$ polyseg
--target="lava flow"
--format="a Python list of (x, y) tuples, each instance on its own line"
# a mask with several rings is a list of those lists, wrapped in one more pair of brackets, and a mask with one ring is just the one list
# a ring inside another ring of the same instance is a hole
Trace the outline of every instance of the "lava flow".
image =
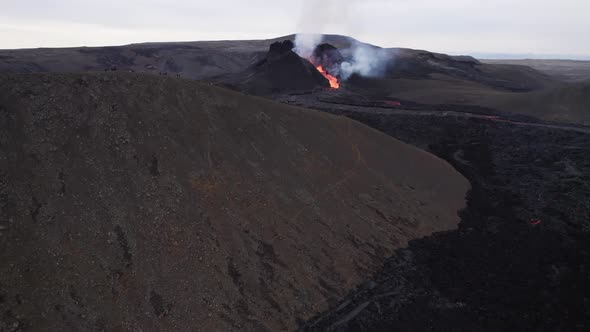
[(322, 66), (316, 66), (316, 69), (329, 81), (330, 85), (330, 87), (334, 89), (338, 89), (340, 85), (337, 78), (336, 77), (331, 75), (324, 70)]

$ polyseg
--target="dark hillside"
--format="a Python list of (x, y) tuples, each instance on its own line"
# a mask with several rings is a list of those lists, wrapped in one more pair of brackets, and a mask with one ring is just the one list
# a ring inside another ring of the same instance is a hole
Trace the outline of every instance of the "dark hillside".
[(0, 75), (0, 306), (2, 330), (271, 330), (290, 330), (330, 306), (383, 265), (383, 261), (409, 240), (456, 227), (469, 183), (447, 163), (430, 154), (396, 140), (352, 120), (259, 99), (188, 80), (127, 73)]

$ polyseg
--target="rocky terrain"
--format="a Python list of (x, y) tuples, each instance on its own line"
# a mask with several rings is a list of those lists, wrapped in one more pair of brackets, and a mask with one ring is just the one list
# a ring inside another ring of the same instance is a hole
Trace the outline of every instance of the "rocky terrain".
[[(590, 106), (590, 83), (580, 82), (564, 82), (541, 89), (517, 92), (513, 92), (495, 88), (490, 88), (480, 83), (458, 79), (444, 75), (436, 75), (427, 79), (381, 79), (375, 80), (359, 79), (360, 82), (351, 81), (355, 86), (349, 89), (357, 96), (369, 96), (373, 100), (404, 100), (410, 102), (430, 105), (431, 109), (441, 105), (453, 105), (460, 108), (475, 109), (483, 107), (496, 112), (520, 114), (546, 121), (562, 123), (590, 125), (590, 115), (587, 111)], [(343, 84), (344, 89), (349, 87)]]
[(430, 331), (434, 330), (467, 331), (531, 330), (540, 331), (586, 331), (590, 325), (590, 206), (590, 161), (587, 153), (590, 148), (590, 130), (545, 128), (464, 116), (388, 115), (384, 113), (337, 111), (400, 139), (425, 148), (447, 160), (468, 177), (473, 187), (469, 194), (467, 207), (461, 214), (459, 229), (412, 241), (408, 248), (400, 250), (387, 262), (382, 270), (326, 313), (302, 326), (304, 331)]
[(411, 240), (456, 227), (470, 183), (445, 161), (354, 121), (345, 118), (268, 101), (184, 79), (128, 73), (101, 73), (97, 74), (21, 74), (0, 76), (0, 315), (0, 331), (85, 330), (291, 330), (332, 305), (382, 266), (383, 261)]

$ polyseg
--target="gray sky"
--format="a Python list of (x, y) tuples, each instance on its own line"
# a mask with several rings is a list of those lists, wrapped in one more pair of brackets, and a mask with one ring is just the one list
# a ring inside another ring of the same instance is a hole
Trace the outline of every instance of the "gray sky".
[(49, 47), (115, 45), (151, 41), (167, 41), (271, 38), (299, 31), (345, 34), (383, 47), (408, 47), (448, 53), (474, 53), (554, 54), (574, 56), (590, 56), (590, 0), (378, 0), (243, 0), (49, 0), (0, 0), (0, 48)]

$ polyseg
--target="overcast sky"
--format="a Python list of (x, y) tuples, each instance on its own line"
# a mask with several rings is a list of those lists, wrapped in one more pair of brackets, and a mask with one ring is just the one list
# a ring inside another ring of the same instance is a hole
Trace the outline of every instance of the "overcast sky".
[(575, 56), (590, 56), (590, 0), (584, 0), (366, 0), (208, 0), (0, 0), (0, 48), (51, 47), (117, 45), (139, 42), (271, 38), (300, 31), (345, 34), (383, 47), (408, 47), (455, 54), (462, 53), (552, 54)]

